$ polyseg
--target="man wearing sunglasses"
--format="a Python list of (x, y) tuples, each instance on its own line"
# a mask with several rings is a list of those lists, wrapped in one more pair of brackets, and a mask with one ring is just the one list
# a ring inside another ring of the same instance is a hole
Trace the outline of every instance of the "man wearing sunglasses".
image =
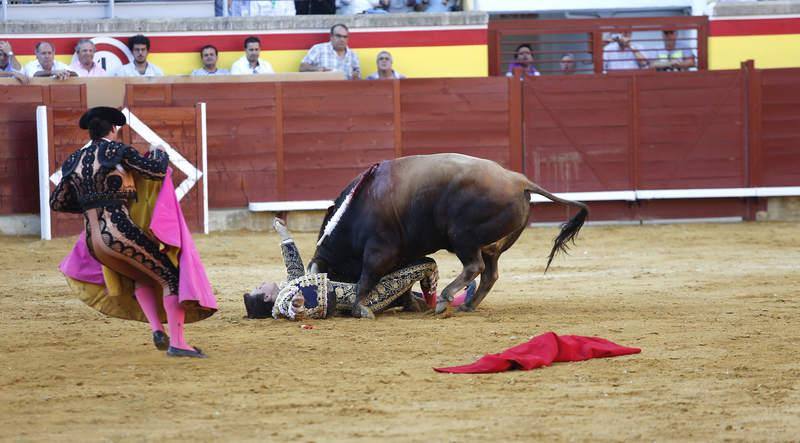
[(314, 45), (303, 59), (300, 66), (300, 72), (312, 72), (335, 71), (343, 72), (348, 80), (361, 78), (359, 58), (348, 46), (349, 34), (349, 30), (345, 24), (334, 24), (330, 30), (330, 41)]

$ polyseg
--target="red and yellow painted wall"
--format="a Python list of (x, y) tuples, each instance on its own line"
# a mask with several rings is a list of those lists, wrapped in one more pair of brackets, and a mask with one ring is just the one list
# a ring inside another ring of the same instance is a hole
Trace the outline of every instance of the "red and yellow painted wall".
[[(488, 27), (484, 25), (455, 25), (451, 26), (437, 26), (352, 29), (350, 45), (359, 56), (364, 77), (374, 72), (376, 54), (382, 50), (389, 50), (394, 56), (396, 70), (410, 77), (482, 77), (488, 75)], [(152, 43), (150, 61), (160, 67), (169, 75), (187, 74), (201, 66), (198, 50), (206, 44), (214, 44), (220, 51), (219, 67), (227, 68), (242, 55), (242, 42), (250, 34), (258, 35), (262, 42), (262, 57), (269, 61), (277, 72), (296, 72), (303, 57), (311, 45), (329, 40), (327, 30), (303, 31), (240, 31), (199, 33), (195, 32), (149, 33)], [(742, 61), (754, 59), (758, 68), (800, 67), (800, 16), (754, 16), (750, 17), (711, 17), (708, 46), (709, 58), (709, 69), (737, 69)], [(9, 40), (21, 64), (34, 59), (34, 45), (38, 40), (47, 39), (55, 45), (58, 59), (69, 64), (75, 44), (79, 38), (107, 37), (126, 42), (131, 33), (117, 34), (45, 36), (39, 35), (0, 35), (0, 39)], [(107, 45), (99, 48), (114, 51), (124, 60), (121, 52)]]
[(711, 18), (710, 23), (708, 49), (709, 47), (709, 69), (737, 69), (742, 61), (750, 59), (755, 60), (755, 66), (759, 68), (777, 68), (800, 67), (800, 16), (750, 16), (752, 17), (718, 18)]
[[(393, 53), (395, 70), (411, 77), (485, 77), (488, 72), (487, 28), (484, 24), (428, 27), (398, 28), (351, 29), (350, 47), (358, 54), (362, 68), (362, 75), (366, 76), (376, 71), (375, 59), (379, 51), (387, 50)], [(147, 34), (151, 41), (151, 53), (148, 60), (158, 66), (168, 75), (188, 74), (194, 69), (202, 67), (198, 49), (207, 44), (214, 44), (220, 52), (218, 67), (229, 68), (233, 62), (243, 55), (243, 40), (250, 35), (257, 35), (262, 41), (262, 58), (270, 62), (276, 72), (297, 72), (302, 58), (311, 46), (329, 40), (328, 30), (314, 31), (288, 31), (252, 32), (248, 31), (196, 33), (155, 33)], [(55, 47), (58, 60), (70, 64), (75, 43), (81, 38), (107, 37), (114, 38), (126, 43), (131, 33), (120, 35), (109, 34), (95, 35), (44, 36), (38, 35), (0, 35), (0, 40), (6, 39), (10, 41), (19, 61), (23, 64), (34, 59), (34, 45), (43, 38), (50, 41)], [(97, 48), (112, 51), (122, 59), (122, 52), (108, 45)]]

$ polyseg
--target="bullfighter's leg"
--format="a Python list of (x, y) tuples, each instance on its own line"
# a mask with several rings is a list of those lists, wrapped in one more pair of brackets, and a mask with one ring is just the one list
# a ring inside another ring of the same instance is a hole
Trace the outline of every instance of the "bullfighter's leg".
[(463, 265), (462, 272), (449, 284), (445, 288), (437, 299), (435, 314), (442, 314), (446, 317), (451, 315), (450, 305), (456, 293), (465, 287), (472, 281), (477, 278), (479, 274), (484, 273), (485, 265), (480, 248), (477, 248), (467, 253), (457, 251), (457, 255)]
[[(391, 306), (397, 305), (418, 312), (426, 310), (423, 301), (422, 306), (417, 304), (411, 290), (415, 283), (419, 281), (424, 293), (435, 292), (438, 278), (438, 273), (436, 262), (429, 258), (424, 258), (391, 273), (381, 278), (363, 301), (364, 305), (373, 313), (379, 313)], [(397, 301), (402, 298), (402, 301)]]

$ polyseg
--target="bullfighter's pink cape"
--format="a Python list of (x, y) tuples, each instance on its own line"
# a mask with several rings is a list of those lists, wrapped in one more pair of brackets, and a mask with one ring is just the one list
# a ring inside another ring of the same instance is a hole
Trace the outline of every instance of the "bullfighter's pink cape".
[[(187, 322), (193, 317), (195, 321), (207, 317), (218, 309), (214, 294), (178, 201), (174, 191), (174, 187), (171, 177), (172, 171), (170, 167), (158, 193), (149, 227), (158, 240), (164, 244), (178, 249), (178, 267), (180, 271), (179, 288), (179, 301), (185, 306), (194, 306), (204, 311), (199, 317), (191, 316), (187, 317)], [(94, 285), (105, 286), (105, 282), (102, 265), (92, 257), (88, 250), (83, 232), (78, 238), (74, 247), (61, 263), (59, 269), (69, 278)], [(98, 308), (93, 303), (89, 303), (85, 297), (80, 297), (93, 307)], [(86, 292), (85, 287), (79, 287), (79, 291)], [(144, 319), (135, 314), (136, 319)]]

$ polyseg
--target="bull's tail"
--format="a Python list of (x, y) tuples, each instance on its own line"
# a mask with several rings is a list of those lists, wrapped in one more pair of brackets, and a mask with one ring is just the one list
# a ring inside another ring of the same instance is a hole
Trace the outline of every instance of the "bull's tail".
[(546, 273), (554, 257), (560, 252), (567, 253), (570, 242), (574, 243), (575, 238), (586, 220), (588, 213), (588, 206), (581, 202), (561, 198), (554, 195), (535, 184), (531, 182), (526, 188), (527, 191), (543, 196), (552, 201), (580, 208), (578, 213), (569, 220), (561, 225), (561, 231), (554, 241), (554, 244), (549, 256), (545, 271)]

